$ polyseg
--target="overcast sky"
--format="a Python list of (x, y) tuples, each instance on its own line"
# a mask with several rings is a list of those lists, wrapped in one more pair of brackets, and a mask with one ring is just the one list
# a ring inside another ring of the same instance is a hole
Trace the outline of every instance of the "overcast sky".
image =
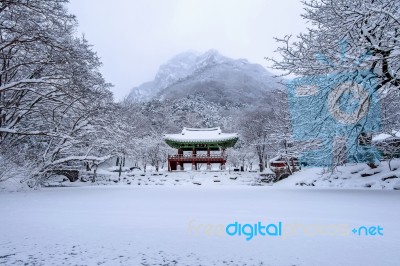
[(267, 68), (268, 64), (263, 58), (277, 56), (274, 52), (277, 46), (272, 37), (281, 37), (288, 33), (297, 34), (305, 30), (306, 24), (300, 16), (303, 8), (299, 0), (111, 0), (70, 0), (69, 8), (71, 13), (76, 15), (79, 23), (78, 34), (84, 33), (89, 42), (94, 46), (103, 63), (101, 71), (107, 81), (114, 84), (113, 92), (117, 101), (126, 96), (133, 87), (153, 79), (160, 65), (167, 61), (176, 54), (190, 50), (202, 52), (212, 49), (216, 49), (223, 55), (234, 58), (245, 58), (254, 63), (259, 63)]

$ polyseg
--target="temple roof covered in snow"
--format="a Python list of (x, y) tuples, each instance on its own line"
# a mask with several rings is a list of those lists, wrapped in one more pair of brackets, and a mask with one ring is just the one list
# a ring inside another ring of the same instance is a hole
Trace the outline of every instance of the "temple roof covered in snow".
[[(213, 128), (184, 128), (180, 134), (165, 134), (164, 139), (168, 145), (174, 148), (184, 148), (188, 149), (195, 148), (217, 148), (219, 147), (224, 148), (233, 147), (239, 138), (237, 133), (222, 133), (220, 127)], [(203, 146), (200, 144), (204, 144)], [(192, 145), (195, 144), (195, 146)]]

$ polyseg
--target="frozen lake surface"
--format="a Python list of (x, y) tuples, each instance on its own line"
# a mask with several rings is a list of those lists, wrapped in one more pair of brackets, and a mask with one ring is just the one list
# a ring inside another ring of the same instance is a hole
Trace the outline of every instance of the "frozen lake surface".
[[(360, 190), (346, 190), (307, 188), (284, 189), (275, 187), (233, 186), (150, 186), (146, 187), (114, 186), (46, 188), (36, 191), (11, 193), (0, 192), (0, 264), (11, 265), (283, 265), (291, 266), (309, 265), (399, 265), (400, 229), (400, 191)], [(236, 222), (244, 224), (261, 222), (265, 224), (282, 222), (282, 236), (255, 236), (248, 242), (245, 236), (228, 236), (220, 227)], [(381, 226), (382, 235), (353, 234), (350, 230), (361, 227)]]

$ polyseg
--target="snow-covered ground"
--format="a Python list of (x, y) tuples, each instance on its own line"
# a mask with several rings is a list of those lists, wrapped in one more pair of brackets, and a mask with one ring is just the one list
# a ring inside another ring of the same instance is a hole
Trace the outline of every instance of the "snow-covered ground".
[[(301, 187), (294, 189), (282, 189), (272, 186), (88, 186), (81, 187), (44, 188), (40, 190), (13, 193), (5, 192), (0, 193), (0, 264), (9, 265), (285, 265), (289, 266), (296, 265), (399, 265), (400, 231), (398, 227), (400, 219), (400, 195), (399, 191), (317, 189), (308, 187)], [(248, 242), (243, 236), (227, 236), (220, 228), (236, 221), (240, 223), (283, 223), (282, 236), (256, 236)], [(383, 228), (383, 235), (367, 236), (353, 234), (350, 230), (362, 226), (379, 226)], [(300, 228), (293, 232), (294, 223)], [(341, 233), (334, 228), (343, 228)], [(321, 231), (315, 228), (326, 228)]]
[(306, 186), (332, 188), (348, 188), (352, 189), (356, 188), (377, 189), (400, 190), (400, 159), (396, 159), (390, 162), (390, 169), (389, 167), (389, 163), (386, 161), (381, 162), (379, 166), (372, 169), (364, 163), (354, 164), (350, 164), (338, 167), (335, 172), (331, 172), (323, 169), (324, 168), (307, 168), (295, 173), (287, 178), (275, 184), (276, 187), (285, 187)]
[[(393, 171), (389, 171), (387, 162), (383, 162), (378, 168), (370, 169), (364, 164), (341, 166), (336, 173), (321, 174), (322, 168), (305, 169), (273, 185), (260, 182), (259, 172), (178, 172), (144, 173), (138, 170), (122, 172), (121, 178), (112, 166), (99, 169), (97, 182), (75, 182), (63, 181), (64, 177), (55, 177), (39, 190), (22, 189), (17, 179), (1, 183), (0, 200), (0, 264), (9, 265), (274, 265), (298, 266), (303, 265), (400, 265), (399, 249), (400, 245), (400, 194), (399, 173), (400, 160), (391, 163)], [(266, 236), (254, 235), (251, 240), (246, 240), (247, 236), (227, 236), (226, 226), (236, 222), (240, 224), (282, 224), (281, 236)], [(376, 235), (366, 235), (363, 226)]]
[[(244, 185), (257, 186), (273, 185), (261, 182), (262, 178), (258, 172), (210, 171), (194, 171), (174, 172), (172, 173), (164, 171), (156, 172), (151, 170), (146, 173), (136, 169), (129, 171), (129, 168), (125, 168), (126, 172), (122, 172), (120, 177), (118, 171), (118, 167), (105, 167), (98, 170), (98, 177), (94, 183), (91, 180), (92, 172), (88, 172), (82, 171), (81, 176), (87, 175), (86, 182), (79, 181), (72, 183), (62, 176), (52, 178), (45, 184), (48, 186), (96, 186), (100, 185), (135, 186), (181, 186), (185, 185), (198, 186), (242, 186)], [(338, 167), (333, 173), (325, 169), (316, 167), (310, 168), (305, 168), (297, 172), (285, 179), (273, 184), (274, 187), (287, 188), (293, 188), (299, 186), (307, 186), (321, 188), (375, 189), (394, 190), (400, 190), (400, 160), (396, 159), (390, 162), (390, 169), (387, 161), (381, 162), (377, 168), (372, 169), (364, 163), (356, 164), (350, 164)], [(21, 184), (16, 184), (17, 188)]]

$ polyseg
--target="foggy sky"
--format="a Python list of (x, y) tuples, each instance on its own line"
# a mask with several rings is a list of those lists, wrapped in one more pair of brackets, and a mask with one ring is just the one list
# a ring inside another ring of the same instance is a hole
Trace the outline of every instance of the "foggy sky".
[(204, 52), (210, 49), (216, 49), (223, 55), (234, 58), (245, 58), (254, 63), (258, 63), (267, 68), (268, 64), (263, 57), (275, 57), (279, 56), (273, 51), (278, 47), (272, 37), (282, 37), (287, 34), (297, 34), (305, 30), (306, 24), (300, 16), (303, 12), (301, 2), (296, 0), (122, 0), (70, 0), (69, 9), (71, 13), (76, 15), (79, 23), (77, 35), (84, 34), (100, 57), (103, 64), (101, 71), (107, 82), (113, 83), (115, 87), (112, 90), (116, 99), (119, 100), (126, 96), (133, 87), (153, 79), (160, 65), (164, 63), (176, 54), (190, 50)]

